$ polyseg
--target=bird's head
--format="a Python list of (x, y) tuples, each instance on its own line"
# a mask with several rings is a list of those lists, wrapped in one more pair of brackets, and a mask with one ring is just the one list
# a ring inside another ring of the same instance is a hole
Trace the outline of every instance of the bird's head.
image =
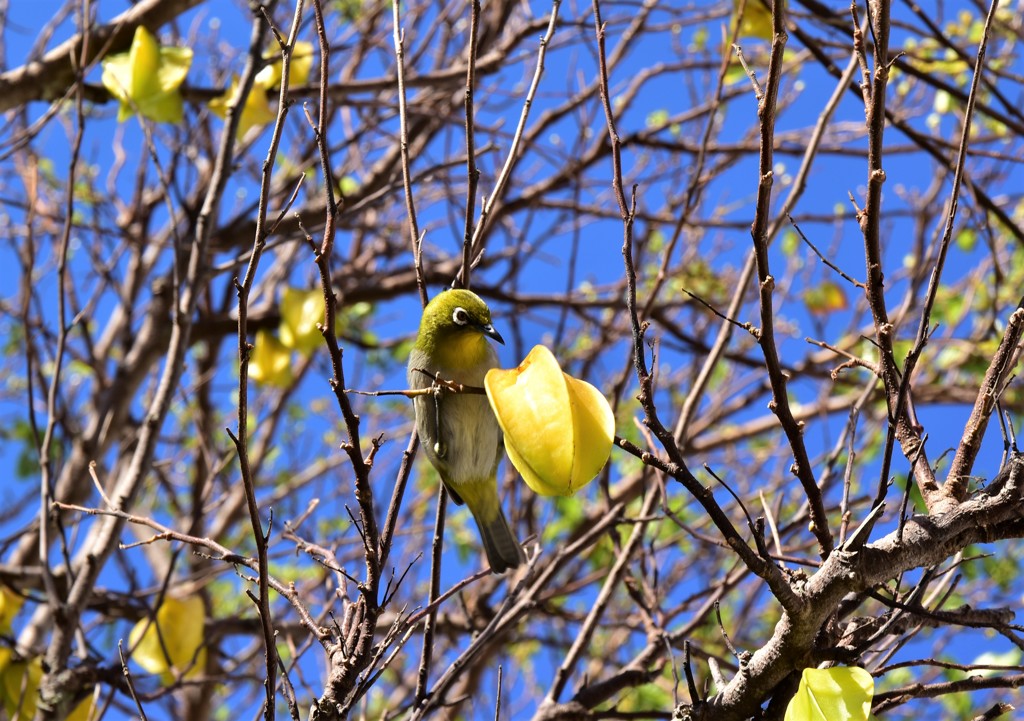
[(462, 365), (474, 365), (487, 355), (485, 336), (503, 344), (503, 338), (492, 326), (490, 310), (481, 298), (471, 291), (463, 289), (452, 289), (441, 292), (430, 301), (424, 310), (416, 342), (417, 349), (433, 357), (444, 355)]

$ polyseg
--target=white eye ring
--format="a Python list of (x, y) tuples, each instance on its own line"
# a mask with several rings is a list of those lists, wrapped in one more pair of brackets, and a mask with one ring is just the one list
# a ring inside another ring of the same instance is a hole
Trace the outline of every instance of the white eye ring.
[(464, 309), (460, 307), (456, 307), (453, 313), (452, 318), (455, 324), (462, 326), (465, 325), (469, 322), (469, 318), (468, 314)]

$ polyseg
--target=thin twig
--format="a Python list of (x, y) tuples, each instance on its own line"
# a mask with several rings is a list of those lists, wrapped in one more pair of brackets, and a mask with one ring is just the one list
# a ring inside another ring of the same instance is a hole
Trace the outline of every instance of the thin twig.
[(118, 653), (126, 686), (139, 714), (140, 721), (148, 721), (148, 718), (137, 694), (131, 674), (127, 665), (127, 661), (125, 657), (121, 638), (118, 641)]
[(528, 117), (544, 71), (544, 64), (547, 51), (555, 32), (561, 0), (552, 0), (551, 12), (545, 34), (540, 40), (534, 74), (524, 99), (523, 106), (504, 164), (495, 182), (495, 186), (491, 192), (483, 201), (479, 218), (473, 232), (471, 244), (471, 252), (474, 266), (480, 253), (489, 219), (496, 202), (503, 197), (505, 187), (518, 160), (520, 146)]
[[(876, 341), (879, 351), (879, 365), (888, 403), (889, 419), (874, 505), (879, 505), (887, 493), (894, 442), (899, 440), (905, 456), (910, 457), (917, 452), (921, 440), (908, 414), (909, 394), (898, 369), (893, 348), (895, 328), (890, 321), (884, 295), (882, 244), (880, 227), (881, 219), (882, 188), (886, 178), (883, 167), (886, 114), (886, 89), (889, 75), (888, 54), (890, 22), (889, 7), (885, 2), (870, 7), (868, 23), (874, 42), (872, 47), (874, 72), (868, 75), (865, 63), (862, 87), (868, 131), (868, 168), (867, 191), (863, 211), (858, 214), (865, 249), (866, 269), (866, 295), (874, 324)], [(917, 464), (916, 482), (929, 509), (934, 509), (938, 501), (939, 488), (926, 455), (922, 455), (922, 462)], [(863, 45), (857, 45), (858, 53), (863, 53)], [(854, 39), (864, 40), (861, 34)]]
[(436, 628), (436, 612), (440, 593), (442, 552), (448, 494), (442, 482), (438, 488), (434, 534), (431, 547), (431, 567), (429, 591), (429, 606), (431, 610), (427, 614), (425, 620), (420, 662), (418, 670), (414, 701), (415, 706), (420, 707), (427, 698), (429, 675), (433, 653), (434, 635)]
[[(248, 302), (267, 237), (267, 216), (272, 177), (289, 106), (287, 96), (291, 57), (302, 18), (303, 0), (297, 0), (287, 46), (282, 53), (282, 74), (278, 110), (266, 159), (262, 167), (255, 236), (246, 272), (241, 283), (236, 280), (238, 302), (237, 345), (239, 357), (237, 420), (237, 434), (228, 433), (235, 445), (248, 513), (257, 551), (258, 575), (258, 596), (256, 600), (264, 644), (265, 690), (264, 719), (271, 721), (276, 717), (277, 674), (280, 664), (277, 649), (270, 596), (268, 547), (270, 526), (264, 531), (249, 454), (248, 405), (248, 371), (251, 346), (248, 342)], [(261, 64), (266, 29), (271, 25), (266, 16), (257, 16), (254, 21), (246, 69), (235, 101), (228, 111), (230, 117), (241, 116), (248, 94), (253, 91), (255, 73)], [(225, 132), (234, 124), (228, 122)]]
[[(592, 636), (614, 592), (627, 568), (633, 561), (634, 552), (645, 534), (647, 527), (646, 521), (635, 524), (629, 538), (617, 555), (616, 562), (610, 570), (600, 591), (570, 648), (555, 673), (553, 681), (547, 692), (544, 703), (557, 703), (578, 661), (590, 642)], [(650, 486), (640, 514), (643, 517), (648, 517), (657, 506), (660, 499), (660, 493), (657, 486)]]
[(804, 441), (802, 428), (793, 416), (789, 401), (787, 377), (782, 367), (775, 338), (773, 298), (775, 282), (770, 270), (768, 248), (768, 234), (771, 193), (774, 177), (774, 137), (778, 94), (781, 83), (784, 51), (788, 36), (785, 30), (784, 7), (781, 0), (772, 0), (773, 36), (767, 77), (763, 94), (758, 97), (758, 116), (760, 132), (759, 173), (755, 211), (751, 231), (756, 261), (760, 307), (760, 333), (758, 342), (763, 354), (772, 392), (771, 407), (784, 431), (794, 456), (792, 471), (801, 483), (808, 502), (811, 521), (811, 529), (818, 541), (820, 554), (825, 558), (831, 551), (834, 543), (828, 522), (821, 493), (814, 476), (809, 455)]
[(474, 103), (473, 96), (476, 84), (476, 59), (478, 28), (481, 9), (480, 0), (470, 0), (470, 24), (466, 78), (465, 103), (465, 119), (467, 182), (462, 264), (457, 279), (459, 287), (470, 288), (470, 269), (472, 261), (473, 231), (477, 191), (480, 172), (476, 165)]
[(422, 305), (426, 305), (428, 298), (422, 264), (422, 238), (419, 230), (412, 190), (408, 137), (408, 123), (405, 78), (405, 65), (404, 32), (400, 23), (400, 3), (394, 2), (392, 6), (393, 34), (393, 42), (395, 50), (400, 129), (399, 134), (402, 173), (410, 240), (413, 252), (416, 281)]
[(862, 289), (866, 288), (864, 283), (855, 279), (840, 268), (829, 259), (810, 241), (796, 222), (788, 212), (786, 217), (804, 243), (812, 250), (823, 263), (844, 279), (856, 287)]
[[(806, 189), (808, 177), (812, 168), (826, 130), (842, 97), (857, 67), (856, 58), (852, 58), (817, 120), (802, 158), (800, 167), (780, 212), (767, 231), (768, 243), (773, 241), (781, 227), (784, 214), (790, 213)], [(685, 441), (689, 427), (720, 360), (732, 338), (732, 326), (725, 322), (719, 329), (712, 347), (683, 403), (673, 434), (678, 444)], [(737, 318), (755, 269), (755, 253), (751, 250), (737, 281), (736, 287), (724, 316), (730, 318)]]

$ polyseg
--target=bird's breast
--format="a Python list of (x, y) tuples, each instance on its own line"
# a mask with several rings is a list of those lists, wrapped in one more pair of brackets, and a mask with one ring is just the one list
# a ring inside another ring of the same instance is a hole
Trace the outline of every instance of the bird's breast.
[[(458, 393), (442, 392), (439, 397), (440, 413), (431, 394), (414, 398), (418, 431), (426, 454), (448, 484), (456, 488), (462, 484), (493, 478), (500, 454), (501, 432), (485, 395), (481, 393)], [(489, 346), (485, 346), (485, 362), (471, 367), (456, 368), (433, 362), (425, 354), (414, 352), (410, 359), (408, 380), (412, 389), (431, 387), (431, 378), (413, 369), (422, 368), (432, 375), (440, 373), (441, 378), (481, 389), (487, 370), (498, 365), (496, 355)]]

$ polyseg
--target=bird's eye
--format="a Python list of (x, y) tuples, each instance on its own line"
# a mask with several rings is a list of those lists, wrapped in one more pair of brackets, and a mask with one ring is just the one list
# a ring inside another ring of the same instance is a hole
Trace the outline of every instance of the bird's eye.
[(454, 311), (452, 316), (454, 323), (461, 326), (466, 325), (469, 321), (469, 316), (466, 310), (460, 307), (456, 307)]

